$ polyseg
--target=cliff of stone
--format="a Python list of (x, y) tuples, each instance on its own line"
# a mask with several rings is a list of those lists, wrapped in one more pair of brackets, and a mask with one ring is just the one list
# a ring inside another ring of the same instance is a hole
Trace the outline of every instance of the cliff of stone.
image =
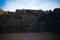
[(49, 10), (51, 11), (36, 10), (16, 10), (16, 12), (10, 12), (6, 13), (5, 11), (5, 14), (0, 14), (0, 33), (3, 32), (10, 32), (8, 33), (13, 32), (60, 32), (60, 9), (59, 8), (55, 8), (54, 11)]

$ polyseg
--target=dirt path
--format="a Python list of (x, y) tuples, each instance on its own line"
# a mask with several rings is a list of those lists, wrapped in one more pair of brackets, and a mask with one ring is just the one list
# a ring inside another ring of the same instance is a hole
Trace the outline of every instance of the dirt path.
[(60, 40), (60, 36), (58, 35), (56, 35), (51, 32), (46, 32), (42, 33), (21, 33), (9, 34), (0, 34), (0, 40)]

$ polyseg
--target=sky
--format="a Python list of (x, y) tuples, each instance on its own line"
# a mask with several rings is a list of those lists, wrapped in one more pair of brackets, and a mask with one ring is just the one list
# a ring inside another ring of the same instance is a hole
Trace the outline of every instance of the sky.
[(0, 9), (8, 10), (11, 11), (15, 11), (17, 9), (34, 9), (38, 10), (39, 9), (46, 10), (50, 10), (51, 8), (51, 10), (55, 8), (60, 8), (60, 0), (0, 0)]

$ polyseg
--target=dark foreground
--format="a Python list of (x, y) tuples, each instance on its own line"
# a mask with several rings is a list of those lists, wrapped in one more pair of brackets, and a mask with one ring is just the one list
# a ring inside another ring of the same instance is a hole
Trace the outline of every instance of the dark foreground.
[(60, 35), (57, 35), (51, 32), (44, 32), (42, 33), (21, 33), (9, 34), (0, 34), (0, 40), (60, 40)]

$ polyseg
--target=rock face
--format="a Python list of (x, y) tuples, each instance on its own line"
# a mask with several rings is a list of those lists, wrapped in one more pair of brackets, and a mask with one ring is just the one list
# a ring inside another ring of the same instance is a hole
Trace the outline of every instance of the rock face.
[(20, 12), (10, 12), (6, 15), (7, 14), (1, 15), (0, 16), (1, 16), (0, 20), (1, 18), (0, 23), (0, 25), (1, 29), (0, 27), (1, 32), (32, 32), (37, 30), (37, 17), (34, 15), (26, 13)]
[(55, 10), (54, 8), (54, 15), (53, 26), (53, 31), (56, 33), (60, 33), (60, 8), (56, 8)]
[(29, 14), (24, 14), (20, 17), (23, 17), (21, 19), (21, 23), (22, 29), (26, 29), (23, 31), (29, 31), (27, 32), (32, 31), (36, 31), (37, 29), (37, 20), (36, 16)]
[[(16, 10), (16, 12), (8, 12), (8, 14), (1, 14), (0, 17), (0, 32), (58, 32), (60, 31), (60, 16), (59, 12), (60, 14), (60, 9), (54, 9), (54, 11), (43, 11), (39, 10), (41, 11), (35, 10)], [(56, 31), (54, 31), (54, 30), (55, 30)]]

